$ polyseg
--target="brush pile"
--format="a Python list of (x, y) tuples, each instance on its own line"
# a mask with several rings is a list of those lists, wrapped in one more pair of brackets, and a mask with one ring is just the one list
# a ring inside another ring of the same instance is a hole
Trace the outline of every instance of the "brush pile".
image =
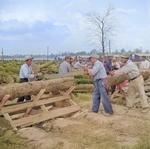
[(19, 73), (21, 65), (25, 62), (23, 61), (18, 61), (14, 60), (12, 61), (6, 61), (2, 62), (1, 60), (0, 65), (0, 84), (16, 83), (17, 82), (18, 84), (19, 80)]

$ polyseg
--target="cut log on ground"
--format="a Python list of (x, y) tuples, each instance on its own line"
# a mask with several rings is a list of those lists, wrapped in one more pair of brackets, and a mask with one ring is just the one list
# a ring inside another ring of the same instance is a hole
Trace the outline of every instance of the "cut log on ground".
[(10, 84), (0, 87), (0, 100), (7, 94), (11, 95), (10, 96), (10, 100), (12, 100), (18, 97), (29, 95), (34, 95), (38, 93), (42, 89), (46, 89), (46, 92), (50, 92), (62, 90), (66, 90), (70, 88), (70, 86), (75, 86), (76, 84), (76, 82), (74, 78), (68, 77), (66, 78), (62, 78), (50, 80), (40, 81), (31, 82), (21, 83)]

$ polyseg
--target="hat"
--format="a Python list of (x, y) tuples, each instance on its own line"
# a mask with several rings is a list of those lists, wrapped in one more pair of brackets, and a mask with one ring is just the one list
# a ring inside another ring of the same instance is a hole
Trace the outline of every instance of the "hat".
[(121, 58), (129, 58), (131, 56), (128, 54), (123, 54), (125, 55), (121, 55)]
[(69, 55), (67, 55), (66, 54), (65, 59), (71, 59), (73, 58)]
[(106, 55), (108, 56), (106, 57), (113, 57), (114, 55), (110, 53)]
[(92, 54), (92, 56), (91, 54), (89, 58), (94, 57), (92, 58), (97, 58), (98, 60), (99, 56), (96, 54)]
[(28, 55), (25, 56), (25, 61), (29, 60), (30, 59), (34, 59), (32, 56)]

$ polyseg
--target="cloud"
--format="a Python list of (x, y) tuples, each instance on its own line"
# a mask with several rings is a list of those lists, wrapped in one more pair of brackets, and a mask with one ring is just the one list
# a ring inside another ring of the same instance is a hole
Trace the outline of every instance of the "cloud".
[(132, 9), (128, 10), (121, 8), (117, 8), (116, 11), (120, 13), (124, 13), (129, 14), (137, 12), (136, 9)]

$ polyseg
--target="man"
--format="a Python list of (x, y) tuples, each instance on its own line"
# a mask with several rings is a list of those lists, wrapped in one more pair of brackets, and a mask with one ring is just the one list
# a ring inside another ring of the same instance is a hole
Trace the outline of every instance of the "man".
[[(19, 77), (20, 77), (20, 83), (28, 82), (29, 79), (35, 78), (35, 75), (33, 74), (32, 67), (31, 66), (33, 57), (32, 57), (28, 55), (26, 56), (25, 57), (25, 64), (21, 66)], [(24, 97), (26, 100), (31, 100), (31, 98), (29, 94), (28, 96), (25, 96), (18, 98), (18, 99), (17, 103), (18, 102), (24, 101)]]
[[(108, 56), (108, 60), (106, 62), (105, 67), (107, 75), (109, 75), (112, 70), (114, 70), (114, 67), (117, 65), (112, 66), (112, 63), (113, 55), (111, 54), (106, 55)], [(112, 86), (111, 87), (111, 94), (113, 94), (116, 88), (116, 86), (114, 85)]]
[(113, 55), (111, 54), (106, 55), (108, 56), (108, 60), (106, 62), (105, 67), (107, 75), (109, 75), (109, 72), (113, 70), (114, 69), (114, 65), (113, 67), (112, 64)]
[(75, 58), (75, 62), (74, 67), (75, 69), (79, 69), (80, 67), (83, 68), (84, 68), (84, 66), (80, 64), (82, 63), (79, 63), (83, 61), (82, 60), (78, 58), (77, 59), (77, 55)]
[(68, 56), (65, 56), (65, 61), (64, 62), (60, 64), (59, 70), (59, 74), (64, 74), (70, 72), (71, 72), (71, 64), (70, 66), (72, 57), (70, 55), (66, 55)]
[(120, 64), (117, 62), (116, 58), (113, 58), (112, 61), (112, 66), (114, 66), (114, 70), (118, 70), (120, 68)]
[(146, 56), (142, 56), (142, 61), (140, 67), (141, 68), (145, 68), (149, 69), (149, 65), (150, 65), (148, 60), (146, 60)]
[(126, 64), (121, 68), (121, 69), (114, 72), (111, 72), (111, 74), (124, 74), (122, 73), (128, 74), (130, 78), (130, 82), (129, 87), (127, 92), (126, 101), (127, 108), (125, 109), (129, 109), (133, 108), (135, 101), (137, 91), (139, 93), (142, 106), (143, 110), (142, 113), (144, 113), (148, 112), (149, 107), (147, 99), (145, 95), (144, 87), (144, 83), (143, 76), (141, 75), (139, 70), (137, 66), (130, 60), (129, 61), (129, 56), (127, 55), (125, 56), (121, 56), (121, 61)]
[(91, 62), (93, 66), (92, 70), (87, 67), (83, 68), (88, 71), (89, 75), (95, 76), (94, 77), (94, 84), (95, 88), (93, 94), (93, 101), (92, 112), (98, 113), (100, 104), (100, 100), (101, 100), (105, 111), (105, 115), (109, 115), (113, 114), (113, 111), (111, 103), (108, 97), (107, 91), (106, 90), (103, 84), (102, 79), (105, 79), (107, 76), (103, 63), (98, 60), (99, 56), (96, 54), (92, 54), (90, 57)]

